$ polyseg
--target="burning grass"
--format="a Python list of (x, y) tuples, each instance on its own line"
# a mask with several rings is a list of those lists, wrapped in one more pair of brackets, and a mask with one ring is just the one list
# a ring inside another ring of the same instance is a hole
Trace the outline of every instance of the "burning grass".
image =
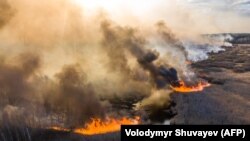
[(89, 123), (87, 123), (85, 128), (79, 128), (74, 130), (75, 134), (76, 133), (87, 135), (101, 134), (106, 133), (118, 131), (120, 130), (121, 125), (134, 125), (139, 124), (140, 118), (141, 117), (136, 117), (133, 119), (124, 117), (121, 119), (107, 118), (107, 119), (103, 121), (99, 118), (95, 118)]
[(189, 86), (183, 81), (178, 82), (180, 83), (180, 86), (175, 86), (177, 87), (171, 86), (170, 86), (174, 91), (184, 93), (194, 92), (203, 91), (204, 89), (205, 88), (210, 86), (212, 85), (206, 82), (200, 82), (196, 85), (192, 86)]
[[(104, 120), (103, 120), (99, 118), (94, 118), (90, 121), (92, 122), (87, 123), (84, 128), (77, 128), (73, 130), (71, 130), (75, 133), (85, 135), (91, 135), (104, 134), (113, 132), (120, 131), (121, 124), (122, 125), (136, 125), (140, 123), (140, 117), (130, 118), (124, 117), (120, 119), (117, 119), (108, 117)], [(48, 128), (50, 129), (58, 131), (63, 131), (68, 132), (72, 131), (69, 129), (55, 126)]]

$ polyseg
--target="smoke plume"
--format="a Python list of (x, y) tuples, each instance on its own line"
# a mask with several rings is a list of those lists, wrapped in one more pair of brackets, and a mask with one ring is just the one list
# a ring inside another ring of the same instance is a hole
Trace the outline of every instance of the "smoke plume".
[[(104, 118), (111, 115), (117, 117), (125, 115), (132, 116), (136, 103), (142, 103), (142, 109), (149, 105), (160, 106), (169, 104), (170, 85), (179, 86), (179, 79), (195, 78), (192, 70), (186, 62), (193, 59), (189, 49), (183, 41), (189, 40), (203, 44), (200, 34), (217, 28), (209, 26), (211, 22), (198, 22), (193, 26), (193, 22), (201, 19), (201, 16), (191, 17), (192, 10), (188, 10), (175, 2), (172, 9), (167, 5), (162, 9), (162, 5), (170, 2), (160, 1), (151, 5), (149, 1), (139, 2), (140, 6), (145, 4), (144, 11), (150, 15), (136, 11), (129, 12), (131, 5), (139, 3), (129, 1), (124, 7), (123, 12), (117, 12), (117, 9), (104, 2), (100, 2), (100, 7), (93, 6), (91, 2), (87, 3), (76, 0), (47, 0), (41, 1), (19, 0), (0, 0), (0, 121), (7, 121), (14, 124), (27, 124), (31, 126), (43, 126), (59, 125), (73, 128), (77, 126), (82, 126), (92, 118), (97, 117)], [(136, 97), (135, 101), (125, 102), (128, 110), (117, 109), (115, 99), (123, 100), (130, 96)], [(159, 16), (154, 15), (151, 8), (159, 10)], [(187, 17), (188, 21), (184, 24), (182, 17)], [(179, 12), (175, 11), (176, 6), (180, 8)], [(176, 16), (170, 14), (176, 12)], [(226, 29), (217, 31), (228, 31)]]
[(5, 24), (9, 23), (8, 22), (14, 14), (14, 11), (9, 4), (7, 0), (4, 0), (0, 1), (0, 14), (1, 12), (0, 17), (0, 28), (2, 28)]

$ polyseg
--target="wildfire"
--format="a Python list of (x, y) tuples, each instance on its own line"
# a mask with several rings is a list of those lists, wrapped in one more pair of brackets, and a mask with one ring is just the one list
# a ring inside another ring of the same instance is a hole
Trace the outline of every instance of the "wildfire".
[(90, 123), (87, 123), (85, 127), (86, 128), (79, 128), (72, 130), (66, 128), (54, 126), (47, 129), (50, 129), (60, 131), (70, 132), (72, 131), (75, 133), (86, 135), (91, 135), (107, 133), (118, 131), (120, 130), (120, 126), (123, 125), (135, 125), (139, 124), (140, 120), (140, 117), (130, 118), (122, 117), (124, 118), (119, 119), (109, 118), (105, 118), (107, 119), (103, 121), (99, 118), (93, 118)]
[(69, 132), (71, 130), (69, 129), (57, 126), (52, 126), (54, 127), (47, 128), (53, 130), (62, 131)]
[(92, 120), (90, 123), (86, 124), (86, 127), (84, 128), (79, 128), (74, 130), (75, 134), (76, 133), (87, 135), (101, 134), (106, 133), (118, 131), (120, 130), (120, 126), (123, 125), (134, 125), (139, 124), (140, 118), (141, 117), (135, 117), (134, 119), (126, 118), (125, 117), (121, 119), (108, 118), (104, 121), (103, 121), (100, 119), (99, 118), (93, 119)]
[(175, 91), (185, 93), (189, 92), (193, 92), (202, 91), (205, 87), (209, 87), (210, 85), (209, 83), (205, 82), (200, 82), (195, 86), (187, 86), (184, 81), (180, 81), (180, 83), (179, 81), (180, 85), (179, 87), (175, 87), (171, 86), (171, 88)]

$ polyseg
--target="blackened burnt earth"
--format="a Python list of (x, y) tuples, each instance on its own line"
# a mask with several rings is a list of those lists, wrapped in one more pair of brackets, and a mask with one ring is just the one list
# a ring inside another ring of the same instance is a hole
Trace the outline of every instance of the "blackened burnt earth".
[(175, 107), (178, 114), (171, 120), (171, 124), (250, 124), (250, 57), (250, 45), (244, 44), (246, 45), (234, 45), (234, 47), (227, 47), (225, 52), (221, 52), (217, 54), (210, 54), (209, 59), (191, 65), (197, 72), (198, 76), (206, 80), (213, 85), (201, 92), (186, 94), (182, 94), (176, 93), (172, 95), (172, 99), (177, 103), (176, 107)]
[(0, 141), (118, 141), (120, 140), (120, 136), (119, 132), (110, 133), (97, 135), (90, 136), (77, 134), (72, 132), (57, 131), (53, 130), (45, 129), (38, 129), (23, 127), (25, 126), (19, 127), (10, 126), (4, 125), (6, 126), (0, 127)]

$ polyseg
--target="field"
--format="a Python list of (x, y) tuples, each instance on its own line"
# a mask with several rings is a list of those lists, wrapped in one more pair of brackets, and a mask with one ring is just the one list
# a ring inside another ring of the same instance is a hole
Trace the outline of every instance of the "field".
[(250, 86), (250, 45), (234, 45), (234, 47), (226, 48), (227, 51), (216, 54), (210, 54), (209, 59), (204, 61), (193, 64), (192, 65), (198, 73), (199, 77), (203, 78), (212, 84), (212, 86), (201, 92), (197, 94), (191, 94), (185, 95), (177, 94), (173, 94), (172, 97), (177, 104), (176, 109), (178, 114), (171, 120), (172, 124), (250, 124), (250, 100)]

